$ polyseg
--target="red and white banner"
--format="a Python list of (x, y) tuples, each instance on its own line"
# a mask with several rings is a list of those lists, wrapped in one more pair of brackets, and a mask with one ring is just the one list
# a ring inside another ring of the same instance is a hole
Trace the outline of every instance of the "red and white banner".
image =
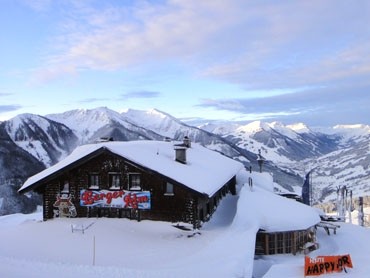
[(150, 191), (132, 191), (120, 190), (116, 191), (104, 190), (87, 190), (83, 189), (80, 193), (80, 206), (86, 206), (91, 207), (95, 206), (102, 207), (128, 208), (137, 209), (151, 209), (150, 195)]
[(319, 256), (315, 258), (311, 258), (305, 255), (305, 266), (304, 270), (305, 272), (305, 276), (317, 276), (322, 274), (326, 274), (345, 271), (346, 273), (346, 268), (353, 268), (351, 258), (349, 254), (345, 255), (333, 256)]

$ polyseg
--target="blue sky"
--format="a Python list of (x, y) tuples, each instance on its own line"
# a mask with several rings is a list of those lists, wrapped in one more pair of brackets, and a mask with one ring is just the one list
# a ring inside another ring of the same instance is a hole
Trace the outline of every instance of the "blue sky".
[(179, 118), (200, 118), (224, 120), (247, 120), (281, 121), (285, 123), (304, 122), (309, 125), (318, 126), (341, 124), (370, 123), (370, 2), (366, 0), (355, 1), (335, 0), (301, 1), (175, 0), (171, 1), (95, 0), (1, 0), (0, 5), (0, 120), (5, 120), (22, 113), (31, 113), (43, 115), (81, 108), (89, 109), (104, 106), (117, 111), (128, 108), (144, 110), (156, 108)]

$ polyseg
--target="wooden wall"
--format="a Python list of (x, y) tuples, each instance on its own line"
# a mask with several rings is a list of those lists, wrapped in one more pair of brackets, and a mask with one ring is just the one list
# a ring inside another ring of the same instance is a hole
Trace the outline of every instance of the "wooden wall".
[(315, 243), (316, 237), (315, 230), (313, 227), (306, 230), (289, 231), (268, 233), (269, 232), (259, 231), (257, 234), (255, 250), (255, 255), (264, 255), (283, 254), (287, 254), (291, 253), (295, 255), (297, 253), (304, 251), (304, 245), (309, 242)]
[[(200, 227), (202, 222), (207, 221), (215, 210), (221, 198), (230, 192), (235, 193), (235, 178), (232, 179), (211, 197), (203, 195), (178, 183), (148, 169), (138, 166), (133, 163), (107, 151), (104, 153), (81, 164), (77, 168), (62, 172), (53, 179), (48, 182), (41, 190), (44, 201), (44, 220), (53, 218), (55, 207), (53, 207), (62, 188), (64, 181), (68, 181), (70, 188), (70, 197), (75, 207), (77, 213), (77, 217), (124, 217), (141, 220), (145, 219), (166, 221), (191, 223), (196, 228)], [(128, 179), (128, 173), (140, 173), (142, 190), (151, 192), (151, 210), (134, 211), (129, 209), (105, 208), (88, 208), (80, 205), (80, 191), (83, 189), (88, 189), (88, 178), (90, 173), (99, 173), (101, 180), (100, 189), (109, 189), (109, 172), (117, 172), (121, 173), (121, 181), (122, 189), (127, 189)], [(173, 196), (165, 194), (167, 181), (174, 185), (174, 192)]]

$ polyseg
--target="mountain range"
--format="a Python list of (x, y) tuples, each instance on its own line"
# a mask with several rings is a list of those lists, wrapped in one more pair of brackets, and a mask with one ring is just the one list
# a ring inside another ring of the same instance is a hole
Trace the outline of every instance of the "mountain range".
[(261, 154), (263, 160), (262, 171), (268, 171), (273, 175), (276, 192), (293, 192), (300, 195), (305, 175), (310, 171), (315, 203), (335, 200), (339, 186), (345, 186), (352, 191), (354, 196), (361, 196), (369, 194), (370, 189), (368, 185), (370, 170), (370, 127), (365, 125), (339, 126), (324, 129), (311, 128), (302, 123), (287, 125), (277, 122), (272, 123), (257, 121), (246, 124), (237, 124), (233, 122), (212, 122), (199, 124), (182, 121), (164, 112), (155, 109), (144, 111), (130, 109), (120, 113), (104, 107), (89, 110), (81, 109), (43, 116), (31, 114), (22, 114), (0, 123), (0, 215), (18, 212), (29, 212), (40, 202), (40, 197), (33, 194), (19, 196), (16, 191), (28, 177), (54, 164), (64, 158), (78, 145), (95, 142), (102, 138), (110, 137), (117, 141), (144, 140), (163, 140), (167, 139), (180, 140), (187, 135), (192, 141), (242, 162), (248, 170), (259, 171), (257, 159)]

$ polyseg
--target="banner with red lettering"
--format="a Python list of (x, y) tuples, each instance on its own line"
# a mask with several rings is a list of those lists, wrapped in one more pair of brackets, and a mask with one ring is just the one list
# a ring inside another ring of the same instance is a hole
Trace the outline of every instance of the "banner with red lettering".
[(80, 206), (84, 206), (93, 207), (95, 206), (100, 207), (128, 208), (133, 209), (151, 209), (150, 191), (132, 191), (120, 190), (116, 191), (104, 190), (89, 190), (83, 189), (80, 193)]
[(351, 258), (349, 254), (345, 255), (333, 256), (319, 256), (315, 258), (311, 258), (305, 255), (305, 276), (317, 276), (322, 274), (326, 274), (345, 271), (347, 272), (346, 268), (353, 268)]

